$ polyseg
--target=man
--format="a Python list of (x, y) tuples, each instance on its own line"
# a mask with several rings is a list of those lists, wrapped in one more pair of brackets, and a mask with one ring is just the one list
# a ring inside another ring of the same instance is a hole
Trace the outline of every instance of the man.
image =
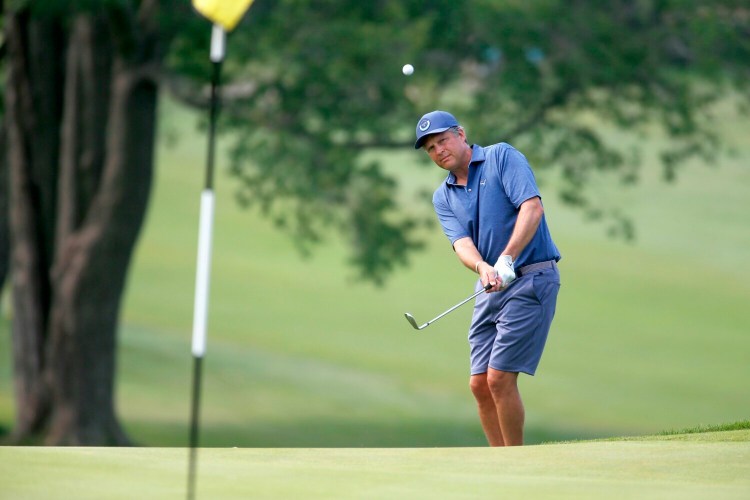
[(518, 373), (534, 374), (539, 363), (554, 313), (560, 282), (557, 264), (560, 254), (550, 236), (535, 178), (525, 157), (510, 145), (501, 143), (486, 147), (468, 144), (464, 130), (452, 114), (442, 111), (434, 111), (424, 115), (417, 124), (415, 149), (423, 148), (434, 162), (449, 173), (447, 177), (434, 193), (433, 204), (438, 218), (460, 261), (479, 276), (477, 291), (489, 283), (492, 288), (477, 297), (469, 333), (471, 368), (470, 388), (477, 402), (480, 421), (490, 446), (522, 445), (525, 412), (517, 384)]

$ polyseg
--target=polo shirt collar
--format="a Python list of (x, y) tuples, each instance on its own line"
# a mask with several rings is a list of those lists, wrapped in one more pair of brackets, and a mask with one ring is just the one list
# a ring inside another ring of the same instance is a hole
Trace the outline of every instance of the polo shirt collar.
[(470, 165), (477, 162), (481, 162), (485, 160), (485, 153), (484, 148), (478, 145), (474, 144), (472, 146), (472, 157), (470, 163)]
[[(470, 162), (470, 169), (473, 164), (485, 161), (485, 155), (484, 148), (478, 145), (474, 144), (471, 146), (472, 150), (472, 156)], [(447, 177), (446, 182), (455, 185), (456, 183), (456, 178), (454, 174), (450, 172)]]

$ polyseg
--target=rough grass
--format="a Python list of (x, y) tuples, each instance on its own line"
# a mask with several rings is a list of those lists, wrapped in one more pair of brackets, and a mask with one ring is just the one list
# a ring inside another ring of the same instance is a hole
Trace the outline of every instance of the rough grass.
[[(704, 425), (678, 430), (665, 430), (650, 436), (637, 436), (615, 437), (587, 440), (589, 442), (611, 442), (634, 441), (671, 441), (675, 440), (690, 441), (707, 441), (718, 442), (722, 441), (733, 442), (745, 442), (750, 441), (750, 419), (736, 422), (714, 425)], [(572, 441), (560, 441), (559, 444), (566, 443), (570, 443), (583, 442), (583, 440), (574, 440)]]
[(722, 432), (729, 431), (750, 430), (750, 419), (737, 422), (725, 424), (698, 426), (686, 429), (678, 430), (670, 430), (662, 431), (659, 435), (663, 436), (708, 433)]

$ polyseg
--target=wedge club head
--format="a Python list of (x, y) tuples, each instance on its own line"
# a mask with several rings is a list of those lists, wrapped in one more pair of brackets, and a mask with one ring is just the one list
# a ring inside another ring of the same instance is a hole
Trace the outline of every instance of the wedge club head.
[(407, 320), (415, 329), (420, 330), (424, 328), (430, 324), (428, 323), (427, 323), (419, 327), (414, 317), (409, 313), (405, 313), (405, 316)]

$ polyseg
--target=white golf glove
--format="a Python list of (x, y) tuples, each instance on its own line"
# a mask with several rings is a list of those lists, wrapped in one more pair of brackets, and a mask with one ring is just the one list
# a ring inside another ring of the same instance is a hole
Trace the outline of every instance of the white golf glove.
[(497, 276), (501, 283), (501, 287), (503, 288), (507, 287), (510, 283), (516, 279), (516, 275), (514, 270), (512, 257), (509, 255), (501, 255), (498, 259), (494, 266), (497, 273)]

